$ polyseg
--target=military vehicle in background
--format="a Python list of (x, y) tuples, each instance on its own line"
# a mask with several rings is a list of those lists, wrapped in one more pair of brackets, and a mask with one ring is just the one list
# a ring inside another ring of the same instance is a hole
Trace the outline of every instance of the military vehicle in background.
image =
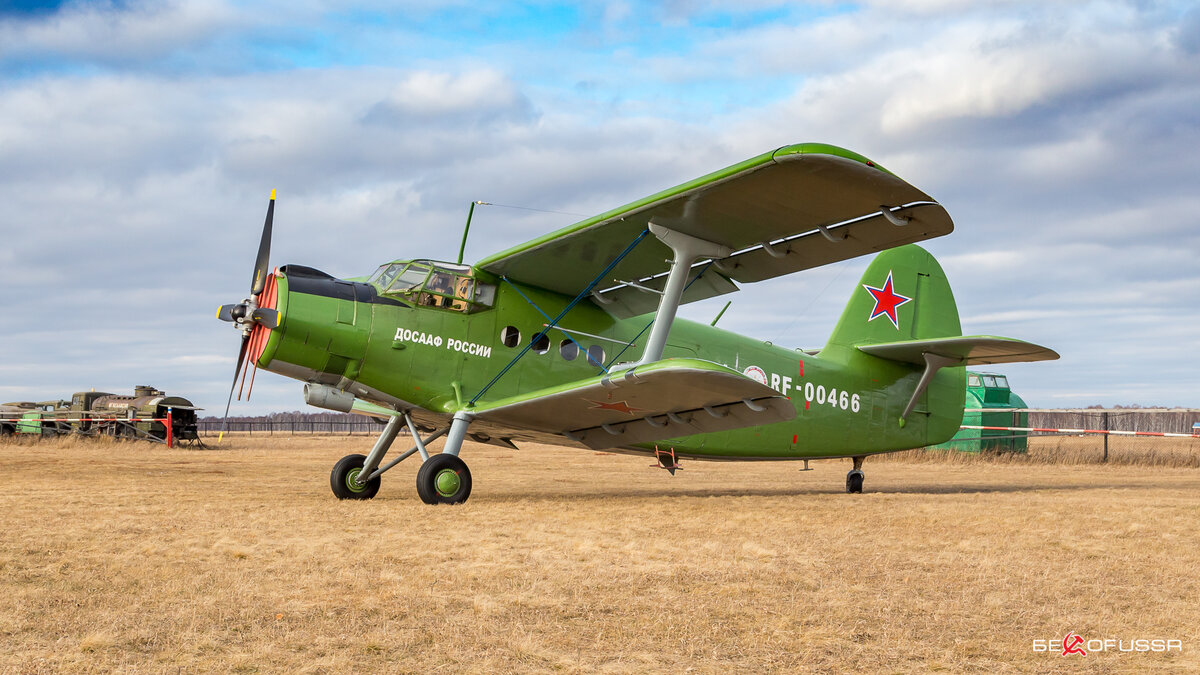
[(48, 436), (63, 434), (102, 435), (113, 437), (149, 440), (171, 444), (182, 442), (199, 443), (196, 408), (187, 398), (167, 395), (162, 391), (150, 386), (136, 386), (132, 396), (92, 391), (75, 393), (69, 401), (13, 402), (0, 405), (0, 435), (21, 434)]

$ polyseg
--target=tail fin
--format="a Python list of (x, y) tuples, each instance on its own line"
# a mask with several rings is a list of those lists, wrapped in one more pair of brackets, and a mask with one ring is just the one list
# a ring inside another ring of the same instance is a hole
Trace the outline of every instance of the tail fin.
[(943, 269), (927, 251), (913, 244), (881, 252), (868, 267), (820, 357), (859, 363), (877, 376), (912, 382), (907, 401), (900, 410), (895, 409), (896, 398), (879, 404), (886, 407), (888, 415), (898, 413), (899, 427), (904, 428), (912, 413), (919, 411), (917, 431), (925, 434), (924, 444), (936, 444), (952, 437), (961, 422), (966, 365), (1058, 359), (1054, 350), (1019, 340), (993, 336), (962, 336), (956, 305)]
[(946, 276), (939, 263), (924, 249), (915, 245), (907, 245), (885, 251), (877, 255), (863, 275), (826, 345), (825, 350), (851, 349), (863, 345), (908, 340), (960, 336), (961, 330), (956, 304)]

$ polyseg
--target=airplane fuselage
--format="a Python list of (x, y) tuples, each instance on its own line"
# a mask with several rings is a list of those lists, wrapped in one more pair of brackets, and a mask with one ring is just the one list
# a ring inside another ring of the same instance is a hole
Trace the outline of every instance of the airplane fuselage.
[[(436, 426), (472, 401), (478, 404), (585, 379), (639, 359), (653, 315), (617, 320), (588, 301), (577, 304), (538, 343), (530, 343), (573, 299), (553, 292), (516, 284), (473, 270), (474, 282), (495, 288), (488, 307), (425, 305), (420, 294), (380, 294), (377, 284), (338, 280), (292, 265), (277, 275), (280, 324), (255, 358), (258, 366), (300, 380), (327, 385), (392, 409), (414, 409), (416, 417)], [(945, 442), (956, 432), (961, 421), (964, 368), (943, 368), (904, 426), (897, 422), (904, 404), (920, 376), (919, 369), (833, 344), (815, 355), (785, 348), (703, 324), (677, 319), (669, 335), (663, 358), (696, 358), (717, 363), (754, 378), (789, 398), (797, 414), (786, 422), (622, 446), (621, 450), (637, 452), (673, 449), (677, 456), (711, 459), (806, 459), (885, 452)], [(563, 436), (477, 424), (472, 427), (494, 437), (574, 445)]]

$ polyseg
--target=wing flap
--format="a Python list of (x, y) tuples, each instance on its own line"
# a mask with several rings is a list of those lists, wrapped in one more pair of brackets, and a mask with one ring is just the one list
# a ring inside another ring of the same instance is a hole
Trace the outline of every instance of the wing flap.
[(857, 348), (866, 353), (885, 359), (925, 366), (927, 353), (952, 361), (949, 365), (964, 366), (1054, 360), (1060, 358), (1058, 353), (1045, 347), (1017, 339), (994, 336), (959, 336), (953, 337), (862, 345)]
[(785, 421), (795, 416), (794, 405), (776, 391), (729, 368), (699, 359), (667, 359), (626, 370), (611, 376), (601, 376), (481, 405), (472, 413), (477, 419), (507, 427), (559, 434), (594, 449), (622, 446), (688, 435), (713, 432)]

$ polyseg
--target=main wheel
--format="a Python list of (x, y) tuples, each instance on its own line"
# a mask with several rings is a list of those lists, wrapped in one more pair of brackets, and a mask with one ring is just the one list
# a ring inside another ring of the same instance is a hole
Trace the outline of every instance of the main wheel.
[(331, 472), (330, 481), (332, 492), (340, 499), (371, 499), (376, 495), (380, 487), (381, 479), (377, 477), (363, 484), (358, 483), (356, 479), (362, 471), (366, 457), (360, 454), (354, 454), (344, 457), (335, 464)]
[(466, 464), (456, 456), (442, 453), (433, 455), (421, 465), (417, 475), (417, 488), (420, 498), (427, 504), (458, 504), (466, 501), (470, 494), (472, 486), (471, 474)]
[(862, 492), (865, 475), (861, 470), (856, 469), (849, 472), (846, 479), (846, 493), (860, 493)]

